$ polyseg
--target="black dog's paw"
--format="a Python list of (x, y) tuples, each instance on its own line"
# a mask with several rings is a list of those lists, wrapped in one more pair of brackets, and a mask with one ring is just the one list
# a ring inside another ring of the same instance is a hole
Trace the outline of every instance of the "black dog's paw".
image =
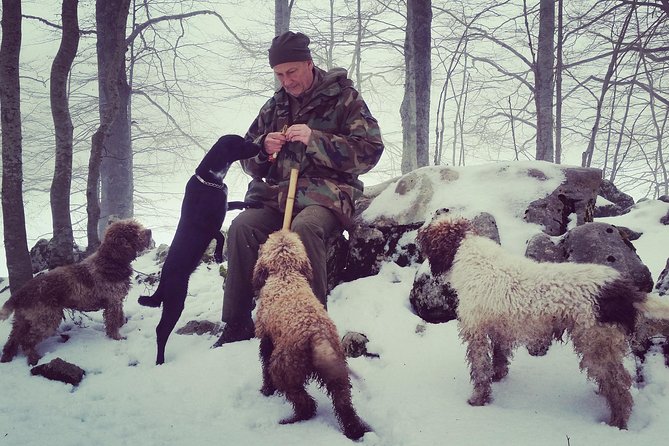
[(143, 306), (156, 308), (161, 306), (161, 301), (153, 296), (140, 296), (138, 300), (138, 303)]
[(213, 256), (216, 263), (223, 263), (223, 249), (225, 241), (225, 236), (219, 231), (215, 231), (214, 238), (216, 241), (214, 252)]

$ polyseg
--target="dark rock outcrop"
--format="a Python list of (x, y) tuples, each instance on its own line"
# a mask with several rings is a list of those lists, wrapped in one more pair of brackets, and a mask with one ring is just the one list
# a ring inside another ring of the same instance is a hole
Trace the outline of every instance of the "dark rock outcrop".
[(342, 338), (342, 344), (346, 357), (356, 358), (362, 356), (375, 358), (379, 358), (379, 354), (367, 352), (367, 344), (369, 341), (368, 337), (362, 333), (348, 331)]
[(634, 204), (634, 199), (629, 195), (622, 192), (610, 181), (606, 179), (602, 179), (598, 195), (607, 200), (609, 203), (595, 207), (594, 212), (594, 218), (617, 216), (627, 213)]
[(604, 223), (590, 223), (570, 230), (562, 240), (566, 255), (566, 261), (581, 263), (595, 263), (611, 266), (630, 278), (640, 290), (650, 292), (654, 286), (650, 271), (641, 261), (634, 247), (615, 226)]
[(42, 376), (48, 379), (58, 381), (76, 386), (83, 380), (85, 373), (83, 369), (71, 363), (65, 361), (60, 358), (56, 358), (48, 363), (39, 365), (31, 369), (31, 374)]
[(636, 284), (638, 288), (644, 291), (650, 291), (653, 285), (650, 270), (643, 264), (638, 256), (634, 247), (627, 238), (624, 232), (620, 230), (615, 226), (605, 223), (593, 222), (573, 228), (566, 233), (559, 242), (555, 243), (550, 237), (544, 234), (535, 235), (528, 243), (525, 254), (528, 257), (541, 262), (562, 262), (593, 263), (611, 266), (625, 275)]
[[(532, 223), (537, 223), (544, 227), (544, 232), (552, 237), (564, 234), (567, 230), (571, 215), (576, 214), (576, 224), (580, 225), (593, 221), (595, 204), (601, 182), (601, 170), (591, 168), (564, 168), (565, 180), (553, 193), (546, 197), (535, 201), (531, 203), (525, 213), (525, 221)], [(535, 175), (541, 175), (540, 171)]]
[(222, 328), (220, 323), (205, 320), (201, 321), (196, 320), (192, 320), (188, 322), (187, 321), (186, 325), (176, 330), (176, 333), (180, 335), (202, 335), (207, 334), (216, 335), (220, 334)]
[(444, 281), (441, 276), (436, 277), (428, 270), (426, 271), (417, 273), (409, 296), (409, 300), (413, 310), (420, 317), (427, 322), (432, 323), (442, 323), (457, 319), (457, 314), (458, 300), (457, 293), (453, 290), (448, 282)]

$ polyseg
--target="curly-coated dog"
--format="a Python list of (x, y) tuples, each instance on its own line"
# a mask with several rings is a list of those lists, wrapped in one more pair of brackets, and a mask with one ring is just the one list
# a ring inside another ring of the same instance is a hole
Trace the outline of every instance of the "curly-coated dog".
[(118, 329), (124, 324), (123, 301), (130, 288), (130, 278), (132, 274), (131, 262), (143, 251), (150, 247), (151, 239), (151, 232), (133, 219), (116, 221), (107, 227), (101, 244), (97, 251), (79, 263), (59, 267), (33, 278), (9, 298), (0, 311), (0, 320), (7, 319), (13, 311), (14, 317), (12, 329), (3, 350), (0, 362), (10, 362), (18, 352), (19, 346), (23, 351), (30, 365), (36, 364), (40, 358), (36, 348), (40, 342), (55, 333), (63, 317), (63, 310), (95, 311), (102, 310), (107, 336), (115, 340), (122, 339)]
[(656, 298), (639, 291), (616, 270), (606, 265), (567, 263), (542, 263), (509, 253), (491, 239), (475, 234), (468, 220), (438, 214), (429, 224), (418, 231), (418, 244), (428, 260), (433, 274), (444, 274), (458, 295), (459, 336), (467, 343), (466, 354), (474, 390), (468, 402), (476, 407), (491, 402), (491, 383), (507, 376), (509, 362), (514, 348), (520, 345), (533, 346), (549, 342), (557, 335), (567, 332), (580, 359), (580, 368), (598, 385), (600, 394), (606, 398), (611, 414), (609, 425), (625, 429), (634, 403), (629, 390), (632, 380), (622, 361), (628, 350), (627, 335), (633, 330), (638, 309), (656, 318), (669, 318), (669, 305)]
[(159, 307), (162, 303), (163, 309), (160, 321), (156, 329), (157, 341), (157, 364), (164, 363), (165, 347), (169, 337), (183, 311), (188, 287), (189, 278), (201, 260), (212, 239), (216, 239), (215, 259), (221, 262), (224, 239), (220, 231), (227, 209), (241, 209), (253, 205), (242, 202), (227, 202), (227, 188), (224, 179), (231, 165), (236, 161), (252, 157), (258, 154), (260, 147), (237, 135), (225, 135), (220, 138), (207, 153), (196, 169), (195, 173), (187, 183), (181, 209), (180, 219), (163, 267), (158, 288), (151, 296), (141, 296), (138, 301), (142, 306)]
[(316, 379), (327, 391), (332, 400), (335, 414), (345, 435), (352, 439), (360, 438), (371, 429), (359, 418), (352, 404), (351, 387), (348, 368), (336, 327), (323, 306), (313, 294), (310, 284), (313, 272), (303, 244), (296, 233), (286, 230), (280, 230), (270, 235), (267, 241), (260, 247), (258, 259), (253, 271), (253, 286), (259, 291), (256, 318), (256, 335), (260, 340), (260, 353), (263, 377), (262, 393), (268, 396), (279, 390), (294, 406), (294, 415), (281, 421), (282, 425), (312, 418), (316, 412), (316, 403), (304, 388), (310, 379)]

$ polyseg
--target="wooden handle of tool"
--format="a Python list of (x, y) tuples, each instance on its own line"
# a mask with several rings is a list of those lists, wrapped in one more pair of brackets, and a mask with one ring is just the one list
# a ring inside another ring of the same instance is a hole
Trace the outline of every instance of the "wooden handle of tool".
[(283, 223), (283, 229), (289, 230), (290, 228), (292, 218), (292, 214), (295, 198), (297, 181), (298, 177), (298, 168), (292, 168), (291, 171), (288, 190)]

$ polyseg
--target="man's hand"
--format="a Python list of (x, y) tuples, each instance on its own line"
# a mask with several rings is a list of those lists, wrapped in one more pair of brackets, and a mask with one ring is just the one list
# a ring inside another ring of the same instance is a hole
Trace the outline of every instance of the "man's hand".
[(287, 140), (291, 142), (299, 141), (306, 145), (308, 145), (311, 139), (312, 131), (306, 124), (294, 124), (288, 128), (285, 135)]
[(272, 132), (268, 133), (264, 140), (264, 149), (267, 154), (272, 158), (281, 150), (284, 144), (288, 141), (287, 136), (280, 132)]

